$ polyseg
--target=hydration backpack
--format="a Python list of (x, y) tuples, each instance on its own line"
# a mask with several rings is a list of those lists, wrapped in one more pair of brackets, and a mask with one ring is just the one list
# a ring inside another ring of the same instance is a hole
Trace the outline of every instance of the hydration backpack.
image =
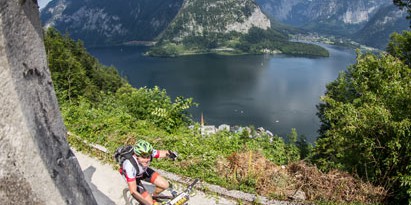
[(115, 159), (118, 164), (119, 162), (120, 168), (120, 174), (123, 174), (122, 167), (122, 165), (127, 158), (138, 171), (138, 166), (136, 160), (132, 157), (134, 153), (134, 148), (130, 145), (125, 145), (123, 146), (118, 147), (113, 156)]

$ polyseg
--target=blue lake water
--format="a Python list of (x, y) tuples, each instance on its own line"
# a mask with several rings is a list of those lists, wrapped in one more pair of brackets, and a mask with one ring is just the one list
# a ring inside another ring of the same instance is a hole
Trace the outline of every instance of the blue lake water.
[(194, 120), (199, 122), (201, 113), (203, 113), (206, 124), (217, 126), (221, 124), (263, 127), (278, 135), (283, 136), (289, 133), (292, 128), (296, 128), (299, 135), (305, 135), (312, 143), (317, 136), (317, 131), (319, 127), (319, 121), (316, 115), (316, 106), (320, 101), (320, 96), (324, 94), (326, 84), (336, 79), (339, 73), (355, 62), (355, 52), (351, 49), (322, 45), (330, 51), (330, 58), (321, 58), (296, 57), (281, 55), (256, 55), (234, 56), (203, 55), (172, 58), (155, 58), (141, 55), (148, 48), (142, 47), (114, 47), (89, 49), (89, 52), (105, 65), (112, 65), (116, 67), (122, 76), (126, 77), (134, 87), (146, 86), (151, 88), (155, 86), (165, 89), (173, 99), (177, 96), (191, 97), (200, 105), (190, 110)]

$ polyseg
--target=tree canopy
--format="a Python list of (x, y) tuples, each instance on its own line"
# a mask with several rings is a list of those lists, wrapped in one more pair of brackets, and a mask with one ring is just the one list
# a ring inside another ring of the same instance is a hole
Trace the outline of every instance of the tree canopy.
[[(167, 94), (165, 90), (155, 87), (151, 89), (145, 87), (137, 89), (132, 87), (125, 79), (120, 76), (116, 68), (104, 66), (98, 62), (98, 60), (89, 54), (81, 41), (75, 41), (70, 39), (68, 35), (61, 35), (55, 28), (50, 28), (46, 31), (45, 38), (45, 44), (49, 66), (56, 93), (68, 126), (79, 133), (86, 133), (91, 137), (95, 135), (101, 135), (100, 131), (109, 126), (107, 121), (111, 121), (111, 127), (115, 127), (116, 122), (123, 130), (125, 121), (132, 123), (139, 120), (146, 120), (159, 127), (168, 131), (179, 128), (181, 126), (186, 126), (191, 123), (191, 116), (187, 110), (192, 106), (196, 104), (189, 98), (177, 97), (173, 102)], [(90, 110), (95, 110), (98, 114), (90, 115)], [(90, 118), (86, 122), (79, 120), (83, 118)], [(113, 112), (116, 116), (111, 116)], [(91, 127), (89, 123), (93, 124)]]
[[(393, 33), (390, 38), (386, 53), (376, 54), (357, 52), (357, 58), (356, 63), (348, 68), (346, 72), (341, 72), (336, 80), (328, 84), (326, 94), (321, 98), (322, 102), (317, 107), (321, 124), (313, 155), (313, 160), (322, 170), (328, 170), (336, 168), (345, 170), (355, 174), (364, 179), (385, 187), (390, 192), (389, 201), (393, 204), (411, 204), (411, 87), (411, 31), (405, 31), (401, 34)], [(392, 0), (401, 9), (406, 8), (408, 13), (407, 19), (411, 19), (411, 0)]]
[(99, 100), (100, 91), (109, 92), (114, 92), (119, 88), (125, 85), (126, 81), (119, 75), (115, 67), (108, 67), (101, 64), (93, 57), (89, 55), (82, 42), (73, 40), (66, 35), (66, 36), (61, 35), (55, 28), (50, 28), (46, 31), (45, 38), (45, 44), (49, 66), (54, 84), (58, 96), (60, 101), (71, 100), (82, 96), (95, 101)]
[(390, 42), (388, 44), (387, 48), (387, 52), (403, 61), (403, 62), (409, 66), (411, 66), (411, 32), (403, 32), (403, 34), (393, 33), (390, 38), (391, 38)]
[(405, 32), (401, 35), (396, 33), (390, 44), (390, 52), (394, 55), (388, 54), (382, 54), (378, 55), (357, 53), (357, 60), (355, 64), (349, 67), (347, 71), (341, 73), (335, 81), (327, 85), (327, 92), (322, 98), (323, 103), (318, 106), (318, 115), (321, 121), (320, 136), (316, 143), (314, 160), (320, 168), (324, 170), (339, 168), (356, 174), (366, 180), (371, 181), (388, 189), (394, 198), (403, 204), (407, 201), (411, 203), (411, 92), (411, 69), (409, 65), (409, 57), (402, 54), (404, 45), (396, 41), (408, 41), (410, 32)]

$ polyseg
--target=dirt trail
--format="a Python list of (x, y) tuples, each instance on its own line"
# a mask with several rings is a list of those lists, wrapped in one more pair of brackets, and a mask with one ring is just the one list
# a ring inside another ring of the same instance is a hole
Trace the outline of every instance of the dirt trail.
[[(98, 160), (82, 153), (74, 150), (73, 151), (77, 158), (85, 176), (87, 182), (91, 188), (94, 195), (99, 205), (121, 205), (125, 204), (122, 191), (127, 187), (126, 183), (119, 173), (115, 170), (113, 168), (111, 165), (102, 163)], [(189, 204), (204, 205), (233, 205), (237, 204), (236, 202), (219, 197), (206, 195), (205, 193), (199, 191), (195, 191), (195, 195), (190, 199)], [(177, 184), (176, 189), (179, 190), (185, 187)]]

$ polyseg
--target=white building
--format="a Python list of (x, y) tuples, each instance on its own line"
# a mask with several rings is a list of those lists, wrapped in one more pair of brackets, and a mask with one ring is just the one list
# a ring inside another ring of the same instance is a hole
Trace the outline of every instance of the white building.
[(216, 133), (217, 131), (216, 127), (213, 125), (208, 125), (206, 126), (202, 126), (200, 127), (201, 135), (211, 135)]
[(230, 125), (224, 124), (223, 124), (218, 127), (218, 131), (228, 131), (229, 133), (230, 129)]

